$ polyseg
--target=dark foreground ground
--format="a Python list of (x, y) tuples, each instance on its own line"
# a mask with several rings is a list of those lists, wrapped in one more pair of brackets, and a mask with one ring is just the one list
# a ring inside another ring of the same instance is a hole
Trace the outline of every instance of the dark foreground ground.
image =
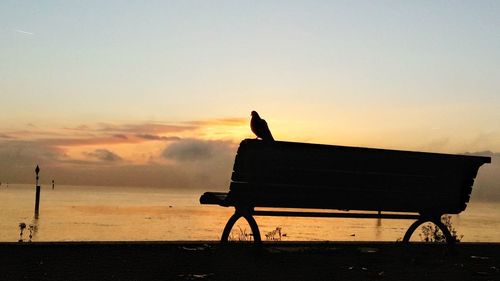
[(460, 243), (452, 253), (444, 245), (422, 244), (405, 245), (390, 243), (280, 243), (266, 244), (260, 249), (248, 244), (234, 244), (224, 248), (213, 242), (206, 243), (180, 242), (84, 242), (80, 243), (0, 243), (0, 280), (253, 280), (450, 280), (500, 280), (500, 244)]

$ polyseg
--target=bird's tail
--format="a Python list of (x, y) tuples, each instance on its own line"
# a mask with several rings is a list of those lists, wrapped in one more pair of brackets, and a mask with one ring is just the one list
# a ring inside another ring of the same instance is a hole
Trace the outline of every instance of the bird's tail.
[(273, 142), (271, 141), (275, 141), (275, 140), (271, 132), (269, 130), (269, 134), (265, 140), (268, 141)]

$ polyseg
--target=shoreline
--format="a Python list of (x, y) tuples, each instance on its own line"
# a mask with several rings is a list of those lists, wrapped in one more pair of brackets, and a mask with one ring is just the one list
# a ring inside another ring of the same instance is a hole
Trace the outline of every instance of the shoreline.
[(407, 245), (391, 242), (265, 242), (263, 247), (255, 247), (250, 243), (232, 243), (224, 247), (215, 241), (85, 241), (83, 242), (0, 242), (0, 280), (275, 280), (475, 280), (500, 280), (500, 243), (459, 242), (452, 251), (444, 244), (422, 243), (418, 242)]
[[(214, 246), (220, 246), (220, 242), (213, 240), (126, 240), (118, 241), (112, 240), (92, 241), (46, 241), (22, 242), (0, 241), (0, 247), (4, 246), (23, 245), (34, 245), (45, 246), (54, 245), (52, 246), (68, 244), (69, 245), (139, 245), (143, 244), (146, 245), (152, 244), (150, 245), (191, 245), (208, 244)], [(352, 241), (348, 240), (342, 241), (289, 241), (269, 241), (266, 240), (262, 241), (263, 245), (272, 247), (277, 246), (285, 246), (308, 245), (312, 246), (329, 244), (334, 245), (371, 245), (404, 246), (403, 242), (397, 241)], [(411, 241), (408, 246), (438, 247), (443, 246), (446, 244), (444, 243), (435, 243), (431, 242)], [(500, 247), (500, 242), (459, 242), (454, 245), (470, 245), (485, 246), (490, 245)], [(237, 245), (253, 245), (253, 242), (240, 241), (242, 242), (233, 242), (229, 244)]]

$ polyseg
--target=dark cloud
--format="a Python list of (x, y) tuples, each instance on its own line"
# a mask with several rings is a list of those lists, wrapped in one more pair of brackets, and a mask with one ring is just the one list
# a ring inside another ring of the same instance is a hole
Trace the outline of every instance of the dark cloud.
[(21, 165), (32, 164), (38, 162), (48, 162), (60, 160), (65, 157), (63, 151), (55, 147), (47, 146), (36, 141), (9, 140), (0, 142), (0, 163), (8, 165)]
[(32, 183), (34, 179), (34, 169), (37, 164), (42, 168), (42, 172), (44, 176), (52, 173), (49, 171), (54, 171), (55, 167), (59, 165), (68, 159), (62, 150), (57, 148), (44, 145), (34, 141), (6, 140), (8, 141), (0, 141), (0, 181), (5, 182), (9, 182)]
[(49, 138), (39, 139), (38, 142), (51, 146), (71, 146), (92, 145), (109, 145), (127, 143), (137, 143), (141, 141), (137, 139), (130, 139), (124, 135), (122, 136), (112, 135), (110, 136), (94, 136), (90, 137), (68, 138)]
[(471, 199), (481, 201), (500, 201), (500, 152), (484, 151), (477, 152), (467, 152), (463, 155), (482, 156), (491, 157), (491, 163), (481, 166), (475, 181), (474, 185)]
[(139, 138), (147, 140), (154, 140), (171, 141), (176, 141), (181, 139), (180, 137), (174, 136), (163, 136), (148, 134), (138, 134), (134, 135), (138, 138)]
[(500, 157), (500, 153), (498, 152), (494, 152), (487, 150), (488, 151), (472, 152), (467, 152), (463, 154), (466, 155), (479, 156), (496, 157)]
[(232, 167), (237, 147), (235, 143), (227, 141), (215, 141), (195, 139), (182, 139), (167, 146), (162, 153), (163, 157), (168, 160), (170, 167), (178, 172), (177, 173), (183, 175), (185, 182), (190, 188), (199, 188), (199, 189), (212, 187), (212, 189), (221, 190), (226, 190), (229, 184), (232, 171)]
[(87, 152), (86, 155), (90, 157), (101, 161), (110, 162), (114, 162), (121, 161), (122, 159), (120, 156), (106, 149), (97, 149), (91, 152)]
[(178, 161), (197, 161), (208, 160), (216, 156), (221, 155), (225, 155), (230, 151), (229, 147), (228, 142), (220, 141), (208, 141), (193, 139), (185, 139), (172, 144), (165, 149), (162, 154), (165, 158)]
[(128, 138), (126, 135), (122, 134), (117, 134), (113, 135), (113, 137), (125, 140), (129, 139)]

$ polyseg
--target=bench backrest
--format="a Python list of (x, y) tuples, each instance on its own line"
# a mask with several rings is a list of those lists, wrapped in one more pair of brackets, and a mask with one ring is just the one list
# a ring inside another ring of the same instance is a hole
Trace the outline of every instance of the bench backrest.
[(229, 196), (234, 205), (241, 205), (257, 207), (309, 208), (351, 210), (389, 211), (400, 212), (416, 212), (430, 214), (455, 214), (464, 210), (470, 197), (474, 180), (481, 165), (492, 160), (488, 157), (443, 154), (325, 145), (276, 141), (268, 142), (247, 139), (241, 142), (235, 160)]

